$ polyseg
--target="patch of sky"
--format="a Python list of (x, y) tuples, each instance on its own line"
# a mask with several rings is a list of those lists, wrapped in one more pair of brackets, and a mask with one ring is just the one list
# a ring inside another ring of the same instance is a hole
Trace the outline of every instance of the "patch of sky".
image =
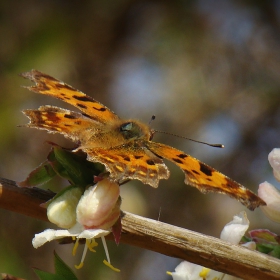
[(218, 0), (210, 1), (204, 0), (200, 0), (196, 2), (197, 9), (207, 17), (210, 22), (216, 27), (213, 29), (220, 38), (237, 47), (242, 47), (247, 41), (254, 32), (256, 15), (257, 15), (257, 10), (250, 8), (246, 8), (243, 6), (238, 4), (238, 2), (229, 0)]
[(190, 151), (191, 155), (200, 159), (200, 160), (209, 162), (209, 159), (217, 159), (225, 157), (234, 152), (234, 151), (238, 146), (240, 144), (241, 138), (240, 132), (238, 124), (229, 116), (224, 114), (220, 114), (213, 117), (203, 124), (194, 136), (191, 137), (196, 140), (203, 141), (208, 143), (217, 144), (222, 144), (226, 147), (219, 149), (221, 148), (213, 148), (202, 144), (196, 143), (188, 143), (189, 148), (184, 150)]
[(117, 62), (114, 71), (114, 75), (115, 79), (112, 83), (111, 90), (111, 95), (114, 101), (114, 111), (118, 113), (121, 117), (128, 118), (134, 118), (143, 115), (143, 114), (149, 116), (156, 113), (154, 111), (157, 106), (156, 106), (168, 93), (168, 87), (164, 80), (164, 72), (162, 68), (142, 57), (125, 57)]

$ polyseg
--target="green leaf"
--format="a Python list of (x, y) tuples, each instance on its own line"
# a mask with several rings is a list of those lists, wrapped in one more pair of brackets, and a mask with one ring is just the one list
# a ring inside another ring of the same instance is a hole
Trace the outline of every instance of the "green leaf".
[(98, 175), (105, 170), (102, 164), (96, 163), (92, 163), (86, 160), (85, 154), (74, 153), (61, 148), (62, 147), (55, 146), (53, 149), (55, 157), (57, 161), (63, 168), (63, 173), (62, 170), (57, 170), (62, 177), (66, 177), (74, 184), (85, 186), (93, 183), (93, 177)]
[(67, 280), (66, 278), (62, 278), (58, 275), (57, 275), (47, 272), (37, 269), (34, 268), (34, 271), (39, 278), (41, 280)]
[(55, 268), (56, 274), (68, 280), (78, 280), (78, 279), (73, 272), (63, 261), (57, 254), (58, 253), (54, 252), (55, 260)]
[(252, 239), (244, 235), (241, 239), (240, 243), (242, 244), (245, 243), (253, 241), (252, 240)]
[(63, 166), (57, 159), (54, 152), (54, 151), (53, 147), (52, 149), (47, 158), (48, 158), (49, 163), (52, 167), (56, 174), (63, 178), (64, 178), (72, 182), (71, 178), (68, 173), (66, 169)]
[(38, 167), (32, 171), (24, 181), (17, 183), (22, 187), (33, 187), (38, 186), (42, 184), (46, 183), (53, 178), (56, 174), (56, 173), (51, 166), (47, 161), (43, 163)]
[(57, 175), (63, 178), (68, 180), (71, 184), (81, 186), (85, 188), (88, 185), (92, 184), (94, 180), (94, 176), (96, 176), (105, 171), (103, 164), (97, 163), (93, 163), (86, 160), (86, 155), (82, 153), (69, 151), (57, 145), (53, 144), (52, 148), (47, 158), (47, 160), (29, 174), (27, 178), (23, 182), (17, 183), (22, 187), (32, 187), (40, 185), (47, 182)]
[(273, 248), (274, 246), (270, 244), (258, 244), (257, 242), (256, 247), (257, 245), (257, 249), (260, 253), (261, 252), (265, 254), (268, 254), (273, 251)]
[(273, 250), (270, 254), (272, 256), (276, 258), (280, 259), (280, 246), (278, 245), (276, 246), (275, 246)]
[(279, 245), (267, 244), (257, 244), (257, 250), (263, 253), (268, 254), (274, 257), (279, 259), (280, 257), (280, 247)]
[(55, 270), (55, 274), (54, 274), (37, 269), (34, 269), (35, 274), (36, 273), (40, 280), (78, 280), (78, 279), (73, 272), (63, 261), (56, 253), (55, 251), (54, 253), (54, 260)]

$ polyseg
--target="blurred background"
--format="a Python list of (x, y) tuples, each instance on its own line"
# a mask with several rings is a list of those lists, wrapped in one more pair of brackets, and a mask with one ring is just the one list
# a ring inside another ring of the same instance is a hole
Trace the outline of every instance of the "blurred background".
[[(21, 181), (36, 167), (45, 160), (50, 148), (45, 141), (52, 141), (67, 147), (73, 147), (73, 143), (58, 135), (51, 135), (46, 132), (16, 126), (29, 122), (20, 110), (37, 108), (41, 105), (54, 105), (66, 108), (71, 108), (57, 100), (30, 92), (22, 87), (31, 83), (21, 78), (17, 74), (34, 68), (57, 78), (90, 95), (113, 110), (122, 118), (136, 118), (147, 124), (154, 114), (157, 119), (151, 123), (153, 128), (207, 142), (225, 144), (225, 149), (217, 149), (163, 134), (156, 134), (154, 140), (176, 147), (212, 166), (255, 192), (261, 182), (266, 180), (277, 186), (267, 159), (268, 153), (280, 143), (280, 2), (275, 0), (263, 1), (200, 0), (150, 1), (133, 0), (99, 1), (28, 1), (0, 1), (0, 177)], [(122, 186), (123, 210), (213, 236), (218, 237), (224, 225), (231, 220), (233, 215), (245, 210), (251, 222), (250, 229), (267, 228), (279, 234), (279, 226), (267, 219), (259, 209), (251, 212), (238, 202), (226, 196), (217, 194), (202, 194), (194, 188), (185, 185), (183, 172), (174, 165), (167, 163), (171, 171), (170, 179), (161, 181), (158, 190), (135, 180)], [(33, 248), (31, 242), (34, 235), (53, 225), (0, 209), (0, 271), (28, 279), (37, 279), (31, 268), (36, 267), (53, 273), (53, 253), (54, 249), (70, 267), (80, 262), (82, 247), (75, 258), (71, 256), (72, 245), (59, 245), (54, 242), (49, 243), (38, 249)], [(108, 245), (112, 264), (122, 270), (118, 275), (103, 265), (104, 251), (100, 243), (97, 253), (88, 253), (84, 267), (75, 273), (81, 279), (172, 279), (164, 272), (173, 271), (179, 260), (141, 249), (121, 244), (117, 246), (109, 240)], [(54, 190), (65, 183), (57, 180), (43, 187)]]

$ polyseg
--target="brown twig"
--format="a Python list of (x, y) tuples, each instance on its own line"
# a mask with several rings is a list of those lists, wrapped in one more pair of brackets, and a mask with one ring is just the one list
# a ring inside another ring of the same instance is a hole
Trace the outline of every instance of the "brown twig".
[[(174, 257), (179, 258), (242, 278), (251, 280), (260, 279), (272, 280), (273, 279), (280, 279), (280, 260), (261, 253), (247, 249), (241, 246), (231, 244), (218, 239), (174, 226), (135, 215), (125, 212), (122, 221), (122, 233), (121, 242), (150, 250)], [(14, 181), (0, 178), (0, 207), (12, 211), (47, 221), (46, 210), (39, 205), (49, 199), (55, 194), (36, 188), (19, 188)]]

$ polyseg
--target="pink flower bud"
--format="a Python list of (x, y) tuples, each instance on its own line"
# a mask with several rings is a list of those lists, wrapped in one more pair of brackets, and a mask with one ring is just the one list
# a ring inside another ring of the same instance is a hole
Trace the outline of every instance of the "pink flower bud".
[(278, 223), (280, 223), (280, 193), (274, 186), (267, 182), (265, 182), (259, 185), (258, 193), (258, 196), (264, 200), (265, 201), (267, 205), (265, 206), (261, 206), (262, 211), (263, 211), (268, 218)]
[(84, 193), (79, 202), (76, 209), (77, 217), (77, 221), (86, 228), (89, 229), (99, 228), (104, 229), (109, 229), (116, 222), (119, 217), (120, 213), (120, 206), (121, 202), (119, 196), (120, 190), (118, 184), (106, 179), (101, 180), (94, 186), (89, 187)]
[(268, 158), (270, 164), (273, 169), (273, 173), (275, 177), (279, 182), (280, 180), (280, 150), (279, 148), (275, 148), (269, 153)]

